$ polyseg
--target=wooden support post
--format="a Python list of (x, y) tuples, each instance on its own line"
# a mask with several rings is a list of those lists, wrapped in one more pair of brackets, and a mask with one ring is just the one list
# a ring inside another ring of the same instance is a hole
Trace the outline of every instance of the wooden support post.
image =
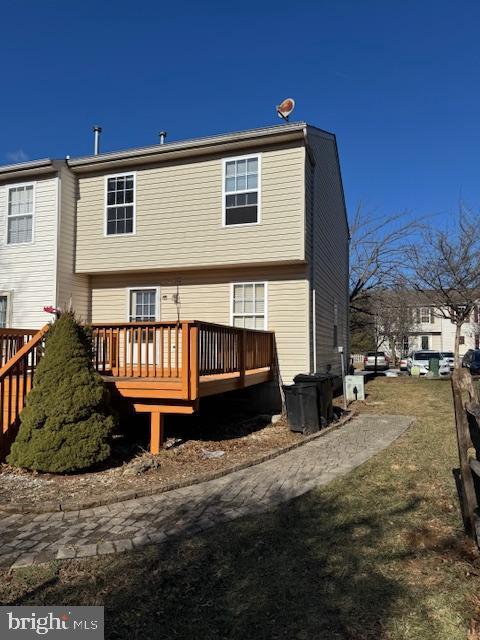
[[(186, 322), (182, 322), (182, 366), (181, 370), (182, 390), (183, 398), (188, 399), (190, 398), (190, 325)], [(177, 359), (178, 357), (178, 336), (177, 338)]]
[(239, 378), (240, 387), (244, 387), (245, 385), (246, 354), (246, 334), (245, 329), (241, 329), (238, 336), (238, 347), (239, 351), (238, 356), (239, 375), (240, 379)]
[(162, 446), (164, 434), (164, 415), (159, 411), (151, 411), (151, 426), (150, 449), (150, 453), (155, 455), (159, 453)]
[(199, 395), (199, 328), (193, 324), (190, 329), (190, 399), (197, 400)]

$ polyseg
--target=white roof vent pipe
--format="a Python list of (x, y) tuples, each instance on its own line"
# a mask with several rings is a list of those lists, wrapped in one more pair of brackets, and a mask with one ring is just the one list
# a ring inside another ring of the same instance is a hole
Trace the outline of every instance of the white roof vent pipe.
[(99, 126), (95, 126), (93, 127), (94, 137), (94, 155), (99, 155), (100, 151), (100, 135), (103, 129)]
[(167, 132), (165, 131), (161, 131), (159, 134), (159, 141), (162, 146), (165, 142), (165, 139), (167, 135)]

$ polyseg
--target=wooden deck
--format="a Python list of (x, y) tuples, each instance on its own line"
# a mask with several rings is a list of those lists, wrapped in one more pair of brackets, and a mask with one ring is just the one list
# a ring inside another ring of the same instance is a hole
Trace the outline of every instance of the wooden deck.
[[(130, 403), (137, 412), (148, 412), (151, 416), (151, 432), (150, 449), (154, 454), (160, 450), (163, 439), (164, 415), (169, 414), (192, 414), (197, 410), (201, 398), (260, 384), (272, 379), (274, 368), (274, 333), (238, 328), (197, 321), (172, 322), (93, 324), (92, 331), (94, 352), (93, 364), (111, 390), (113, 397), (119, 397)], [(5, 455), (17, 426), (19, 414), (29, 391), (45, 333), (49, 330), (47, 325), (39, 333), (22, 330), (0, 330), (0, 346), (4, 335), (5, 350), (10, 357), (0, 368), (0, 432), (3, 436), (0, 448), (0, 455)]]

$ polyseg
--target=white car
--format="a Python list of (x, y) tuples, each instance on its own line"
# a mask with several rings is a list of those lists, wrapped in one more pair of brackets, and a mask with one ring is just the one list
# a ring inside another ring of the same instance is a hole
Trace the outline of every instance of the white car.
[(451, 372), (452, 371), (454, 370), (454, 353), (450, 351), (443, 351), (445, 352), (441, 352), (442, 359), (441, 364), (444, 365), (449, 366)]
[(439, 375), (445, 375), (450, 374), (450, 365), (445, 363), (441, 353), (437, 351), (422, 350), (420, 351), (416, 351), (411, 353), (407, 360), (407, 369), (409, 374), (411, 375), (411, 371), (413, 367), (418, 367), (420, 375), (426, 375), (430, 370), (430, 362), (433, 358), (439, 360)]

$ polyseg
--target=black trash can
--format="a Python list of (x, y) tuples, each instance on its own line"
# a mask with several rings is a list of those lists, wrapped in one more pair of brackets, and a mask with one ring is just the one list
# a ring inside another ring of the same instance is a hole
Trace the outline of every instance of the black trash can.
[(287, 385), (283, 386), (285, 397), (288, 423), (291, 431), (301, 432), (306, 435), (317, 432), (320, 426), (317, 399), (317, 384), (310, 382)]
[(334, 419), (333, 404), (333, 387), (336, 377), (334, 374), (326, 373), (313, 373), (311, 374), (298, 374), (294, 379), (294, 383), (315, 383), (317, 390), (317, 403), (319, 414), (319, 424), (322, 429), (324, 427)]

